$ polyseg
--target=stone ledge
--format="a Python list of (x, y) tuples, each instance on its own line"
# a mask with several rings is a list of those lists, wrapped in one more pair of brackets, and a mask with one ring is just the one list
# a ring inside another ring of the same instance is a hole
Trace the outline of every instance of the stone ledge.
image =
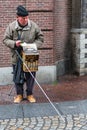
[[(37, 73), (36, 78), (37, 79), (39, 83), (51, 83), (55, 81), (56, 81), (56, 76), (57, 78), (56, 73), (56, 66), (39, 66), (38, 69)], [(4, 68), (0, 68), (0, 85), (2, 85), (13, 84), (13, 80), (12, 67), (2, 67)]]
[(87, 29), (83, 28), (79, 29), (80, 28), (72, 28), (71, 31), (73, 33), (87, 33)]

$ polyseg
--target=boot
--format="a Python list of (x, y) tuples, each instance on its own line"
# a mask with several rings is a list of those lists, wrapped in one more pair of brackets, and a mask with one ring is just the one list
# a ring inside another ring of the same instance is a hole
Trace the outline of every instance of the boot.
[(19, 103), (23, 100), (23, 96), (21, 95), (16, 95), (18, 96), (14, 97), (14, 103)]
[(28, 97), (27, 95), (27, 100), (32, 103), (35, 103), (36, 101), (36, 100), (33, 95), (29, 95)]

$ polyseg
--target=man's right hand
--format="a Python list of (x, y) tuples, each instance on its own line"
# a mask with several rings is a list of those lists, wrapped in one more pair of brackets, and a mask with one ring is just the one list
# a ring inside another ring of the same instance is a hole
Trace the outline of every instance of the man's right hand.
[(17, 40), (16, 43), (16, 45), (18, 48), (21, 44), (21, 40)]

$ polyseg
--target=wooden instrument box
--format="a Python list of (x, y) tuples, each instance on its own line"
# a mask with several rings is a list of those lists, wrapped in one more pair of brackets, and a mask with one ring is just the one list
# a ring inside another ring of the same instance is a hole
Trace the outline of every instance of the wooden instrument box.
[[(39, 54), (38, 52), (24, 52), (23, 51), (22, 56), (24, 62), (27, 66), (31, 72), (34, 72), (38, 70), (38, 66)], [(25, 65), (23, 63), (23, 71), (25, 72), (29, 72)]]

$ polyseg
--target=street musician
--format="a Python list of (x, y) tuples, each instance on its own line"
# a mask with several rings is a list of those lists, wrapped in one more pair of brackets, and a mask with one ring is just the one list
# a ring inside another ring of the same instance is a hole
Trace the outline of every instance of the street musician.
[[(3, 42), (6, 46), (10, 48), (12, 57), (12, 60), (13, 72), (19, 75), (21, 79), (19, 79), (13, 80), (15, 84), (16, 92), (17, 94), (15, 98), (14, 96), (14, 103), (20, 103), (23, 99), (23, 95), (24, 91), (23, 86), (24, 86), (24, 82), (23, 78), (25, 77), (26, 85), (27, 89), (26, 90), (27, 100), (30, 102), (36, 102), (36, 100), (33, 94), (34, 82), (34, 78), (33, 79), (30, 73), (26, 71), (25, 67), (19, 66), (22, 64), (15, 51), (16, 49), (20, 55), (25, 59), (25, 62), (27, 62), (26, 57), (27, 57), (27, 53), (22, 53), (23, 51), (23, 46), (22, 48), (21, 44), (24, 43), (28, 44), (28, 48), (29, 48), (29, 44), (36, 46), (37, 50), (42, 45), (44, 40), (42, 31), (41, 30), (36, 23), (29, 19), (29, 12), (26, 8), (21, 5), (20, 4), (17, 8), (16, 16), (16, 20), (9, 24), (6, 30), (4, 35)], [(34, 65), (33, 66), (36, 64), (36, 71), (32, 67), (28, 69), (31, 69), (32, 76), (33, 75), (35, 78), (37, 69), (37, 63), (38, 58), (39, 58), (37, 53), (35, 53), (36, 55), (36, 60), (34, 56), (32, 63), (28, 58), (28, 66), (29, 62), (30, 62)], [(16, 76), (12, 76), (15, 77), (14, 79), (18, 77)]]

